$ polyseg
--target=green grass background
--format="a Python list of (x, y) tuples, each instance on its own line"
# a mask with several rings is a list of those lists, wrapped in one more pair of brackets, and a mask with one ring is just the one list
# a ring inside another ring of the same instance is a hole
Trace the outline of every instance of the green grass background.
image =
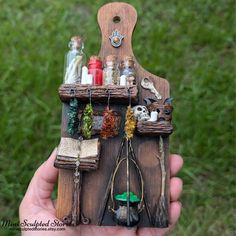
[[(236, 35), (235, 2), (231, 0), (137, 0), (129, 1), (138, 11), (139, 19), (133, 40), (134, 53), (142, 65), (153, 73), (168, 79), (170, 82), (174, 99), (174, 121), (175, 131), (171, 138), (171, 152), (183, 154), (185, 165), (180, 175), (185, 183), (182, 197), (183, 209), (182, 215), (176, 229), (171, 235), (201, 236), (208, 235), (236, 235), (235, 189), (235, 121), (236, 117), (235, 106), (235, 43)], [(0, 0), (0, 161), (0, 220), (5, 219), (18, 220), (18, 207), (34, 171), (47, 158), (51, 151), (58, 143), (60, 135), (60, 120), (61, 104), (58, 98), (57, 89), (62, 82), (63, 62), (68, 40), (73, 35), (80, 34), (86, 38), (86, 55), (97, 54), (100, 47), (100, 33), (96, 20), (97, 9), (108, 1), (100, 0), (66, 0), (33, 0)], [(0, 235), (14, 235), (14, 233), (0, 229)]]

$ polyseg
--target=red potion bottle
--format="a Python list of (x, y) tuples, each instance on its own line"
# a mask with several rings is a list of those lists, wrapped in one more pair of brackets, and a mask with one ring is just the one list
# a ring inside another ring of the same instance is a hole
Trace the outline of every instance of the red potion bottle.
[(97, 86), (101, 85), (99, 86), (103, 85), (103, 74), (102, 63), (101, 59), (97, 56), (91, 56), (88, 64), (88, 73), (91, 74), (92, 74), (93, 78), (93, 85)]

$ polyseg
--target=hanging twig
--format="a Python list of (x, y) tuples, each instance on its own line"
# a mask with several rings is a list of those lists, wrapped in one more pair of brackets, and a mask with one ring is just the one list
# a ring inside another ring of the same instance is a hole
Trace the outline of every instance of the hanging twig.
[(160, 196), (159, 201), (156, 212), (154, 225), (161, 228), (168, 227), (168, 216), (167, 203), (167, 199), (165, 195), (166, 179), (166, 175), (167, 175), (166, 171), (165, 162), (165, 156), (163, 139), (160, 135), (159, 146), (160, 157), (159, 155), (157, 155), (155, 156), (159, 159), (161, 171), (161, 192)]

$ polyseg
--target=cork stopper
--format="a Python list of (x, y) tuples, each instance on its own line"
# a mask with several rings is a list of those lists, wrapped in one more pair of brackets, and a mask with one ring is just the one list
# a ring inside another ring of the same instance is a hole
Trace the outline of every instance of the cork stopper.
[(123, 57), (123, 59), (121, 63), (121, 67), (127, 66), (130, 67), (134, 67), (134, 61), (132, 56), (128, 55), (127, 55)]
[(105, 60), (107, 61), (105, 62), (116, 62), (117, 60), (117, 56), (113, 55), (108, 55)]
[(126, 54), (123, 58), (123, 61), (133, 61), (133, 56), (127, 55)]
[(95, 61), (96, 60), (97, 61), (101, 61), (101, 58), (99, 56), (93, 55), (90, 57), (90, 60)]
[(83, 39), (79, 36), (72, 36), (70, 41), (69, 46), (75, 48), (79, 48), (83, 47)]
[(117, 56), (113, 55), (109, 55), (107, 56), (106, 56), (105, 60), (105, 64), (111, 66), (113, 66), (117, 64)]

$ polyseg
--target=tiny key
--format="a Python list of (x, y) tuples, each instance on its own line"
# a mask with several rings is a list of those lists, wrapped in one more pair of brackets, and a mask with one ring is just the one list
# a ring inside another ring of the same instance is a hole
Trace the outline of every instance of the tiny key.
[(152, 92), (158, 100), (162, 99), (162, 97), (159, 92), (158, 92), (154, 86), (153, 82), (149, 79), (148, 78), (144, 78), (143, 80), (142, 78), (141, 85), (144, 89), (146, 89), (150, 90), (151, 94)]

